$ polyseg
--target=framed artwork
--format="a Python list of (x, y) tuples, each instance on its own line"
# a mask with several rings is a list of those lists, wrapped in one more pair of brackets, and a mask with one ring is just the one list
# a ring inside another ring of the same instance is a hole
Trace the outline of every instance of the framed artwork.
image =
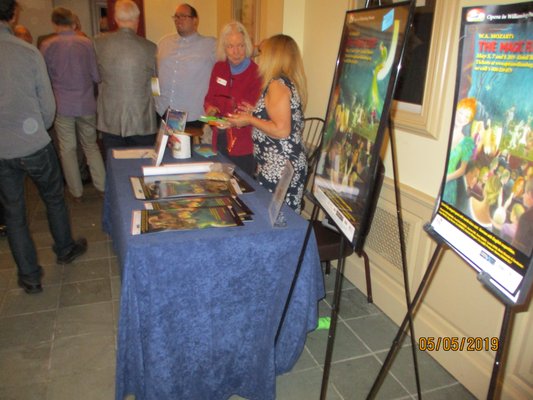
[(533, 17), (531, 13), (533, 1), (514, 4), (467, 7), (462, 9), (454, 105), (445, 171), (431, 226), (432, 230), (479, 273), (480, 280), (507, 303), (520, 304), (527, 300), (533, 281), (533, 121), (531, 93), (533, 89), (533, 75), (530, 62), (533, 51)]
[(244, 25), (248, 32), (251, 38), (253, 43), (257, 43), (259, 39), (259, 26), (258, 26), (260, 6), (260, 0), (232, 0), (232, 15), (233, 19), (239, 21)]
[(366, 230), (365, 224), (372, 208), (371, 200), (376, 189), (380, 151), (388, 121), (389, 111), (400, 62), (404, 53), (406, 37), (411, 21), (415, 2), (411, 1), (376, 7), (348, 11), (346, 15), (326, 117), (323, 140), (313, 188), (313, 193), (320, 205), (354, 247), (360, 246), (363, 239), (360, 233)]

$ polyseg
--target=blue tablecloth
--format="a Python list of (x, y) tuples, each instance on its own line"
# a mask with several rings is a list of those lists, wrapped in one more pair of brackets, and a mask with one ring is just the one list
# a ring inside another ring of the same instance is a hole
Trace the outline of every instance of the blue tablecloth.
[(142, 202), (134, 198), (128, 176), (142, 176), (141, 165), (150, 165), (150, 160), (115, 160), (109, 155), (107, 162), (107, 180), (103, 214), (104, 230), (110, 234), (121, 268), (121, 292), (116, 375), (116, 399), (122, 399), (129, 394), (135, 394), (136, 400), (195, 399), (226, 399), (235, 394), (248, 399), (275, 399), (275, 376), (289, 371), (300, 356), (308, 332), (316, 327), (318, 302), (325, 294), (315, 237), (311, 236), (301, 270), (277, 345), (274, 340), (307, 229), (307, 222), (285, 205), (282, 209), (287, 220), (287, 227), (273, 229), (268, 218), (267, 209), (272, 195), (248, 178), (257, 191), (240, 196), (255, 213), (254, 220), (241, 227), (180, 232), (164, 232), (131, 236), (131, 210), (143, 208)]

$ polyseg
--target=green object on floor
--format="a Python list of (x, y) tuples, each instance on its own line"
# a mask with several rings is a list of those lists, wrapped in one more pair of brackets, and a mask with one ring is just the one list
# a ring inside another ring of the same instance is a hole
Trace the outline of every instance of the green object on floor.
[(321, 317), (323, 318), (319, 318), (318, 323), (316, 330), (324, 330), (329, 329), (330, 325), (330, 317)]

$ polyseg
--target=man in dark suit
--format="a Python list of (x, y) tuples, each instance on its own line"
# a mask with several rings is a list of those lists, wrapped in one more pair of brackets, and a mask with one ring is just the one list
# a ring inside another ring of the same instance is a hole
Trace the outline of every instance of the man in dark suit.
[(103, 34), (95, 39), (95, 46), (98, 66), (101, 78), (98, 94), (97, 105), (97, 129), (103, 133), (103, 143), (105, 150), (116, 147), (139, 146), (153, 146), (157, 129), (157, 122), (153, 96), (151, 88), (151, 79), (156, 76), (156, 62), (157, 46), (152, 42), (136, 35), (140, 12), (136, 3), (131, 0), (118, 0), (115, 5), (115, 17), (118, 27), (116, 32)]

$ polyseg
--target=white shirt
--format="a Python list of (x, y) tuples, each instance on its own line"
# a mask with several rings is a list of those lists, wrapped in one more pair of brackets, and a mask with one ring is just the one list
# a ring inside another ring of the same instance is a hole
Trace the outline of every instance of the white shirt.
[(158, 72), (161, 96), (156, 97), (156, 109), (161, 116), (169, 106), (174, 109), (188, 112), (187, 121), (197, 120), (204, 112), (203, 104), (208, 88), (211, 71), (215, 61), (216, 38), (206, 37), (196, 33), (186, 37), (181, 37), (177, 34), (168, 35), (161, 39), (158, 45)]

